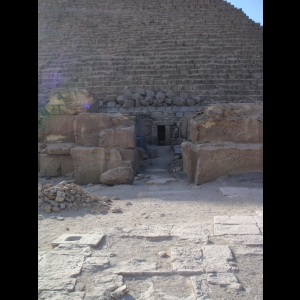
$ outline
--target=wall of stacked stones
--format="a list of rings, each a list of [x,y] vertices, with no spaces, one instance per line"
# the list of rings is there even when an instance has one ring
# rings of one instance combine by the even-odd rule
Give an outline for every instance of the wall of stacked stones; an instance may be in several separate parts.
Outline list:
[[[185,113],[198,107],[219,101],[223,103],[230,102],[251,102],[262,101],[263,81],[262,41],[264,28],[251,20],[240,10],[223,0],[110,0],[38,0],[38,106],[42,107],[49,102],[49,91],[78,88],[88,90],[98,100],[100,112],[155,111],[163,111],[175,108],[174,113]],[[124,87],[128,87],[132,93],[131,101],[124,105],[120,96],[124,96]],[[146,94],[140,93],[135,88],[146,90]],[[167,96],[167,92],[175,94],[171,97]],[[160,92],[166,93],[164,97]]]

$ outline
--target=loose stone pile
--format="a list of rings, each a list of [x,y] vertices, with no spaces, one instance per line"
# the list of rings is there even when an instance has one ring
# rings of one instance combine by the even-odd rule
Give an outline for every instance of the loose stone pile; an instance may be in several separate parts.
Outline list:
[[[157,92],[150,90],[146,90],[140,87],[131,88],[127,87],[123,89],[122,95],[107,95],[104,100],[99,102],[99,107],[102,108],[122,107],[125,108],[145,106],[151,106],[155,107],[164,106],[191,106],[203,104],[207,104],[202,96],[191,96],[186,92],[180,92],[177,96],[173,91],[162,88]]]
[[[48,183],[43,185],[38,183],[38,208],[43,211],[47,213],[54,212],[59,212],[62,210],[67,210],[72,209],[76,210],[82,207],[90,207],[99,213],[100,212],[109,211],[112,207],[112,200],[105,196],[100,196],[86,192],[79,186],[71,182],[63,181],[56,185],[50,184]],[[113,197],[114,201],[118,199],[117,197]]]

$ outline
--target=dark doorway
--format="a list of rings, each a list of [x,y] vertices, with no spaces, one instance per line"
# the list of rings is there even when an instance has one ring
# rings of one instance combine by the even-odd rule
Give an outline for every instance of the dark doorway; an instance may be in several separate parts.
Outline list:
[[[162,146],[165,145],[165,126],[157,126],[158,130],[158,146]]]

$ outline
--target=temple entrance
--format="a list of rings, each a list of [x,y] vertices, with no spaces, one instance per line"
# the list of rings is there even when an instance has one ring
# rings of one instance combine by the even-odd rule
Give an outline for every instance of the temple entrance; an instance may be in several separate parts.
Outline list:
[[[165,134],[165,126],[157,126],[158,132],[158,146],[162,146],[166,145]]]

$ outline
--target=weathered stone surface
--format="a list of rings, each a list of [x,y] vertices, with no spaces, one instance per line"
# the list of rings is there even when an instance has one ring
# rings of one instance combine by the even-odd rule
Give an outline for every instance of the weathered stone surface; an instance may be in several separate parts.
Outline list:
[[[243,187],[219,187],[220,190],[224,196],[229,196],[247,194],[251,194],[251,192],[249,188]]]
[[[171,232],[171,236],[176,236],[180,237],[181,240],[190,240],[199,243],[205,244],[208,242],[209,236],[211,233],[211,227],[212,227],[210,223],[202,222],[195,222],[182,226],[178,227],[174,226]]]
[[[231,250],[228,246],[224,245],[206,245],[202,247],[203,255],[203,259],[204,267],[207,273],[214,272],[228,272],[231,268],[230,264],[228,262],[229,260],[233,260],[233,258]]]
[[[134,118],[129,116],[118,113],[102,113],[94,114],[82,113],[77,116],[75,125],[75,130],[76,142],[81,145],[86,146],[99,146],[99,132],[106,129],[110,129],[116,127],[129,127],[134,126]]]
[[[105,172],[100,175],[100,183],[108,185],[125,184],[132,184],[134,180],[134,173],[133,168],[125,167],[119,167],[112,169]]]
[[[65,156],[60,156],[61,166],[61,174],[64,176],[72,172],[74,172],[74,166],[72,158],[70,155],[63,155]]]
[[[263,148],[262,144],[236,144],[232,143],[216,144],[218,143],[210,144],[194,144],[191,142],[182,142],[181,146],[183,162],[183,170],[188,176],[190,182],[197,184],[201,184],[231,173],[236,173],[256,171],[263,171]]]
[[[132,91],[128,88],[124,89],[123,90],[123,95],[126,96],[128,100],[131,100],[132,98]]]
[[[77,144],[75,143],[50,143],[52,144],[47,144],[45,148],[41,151],[43,154],[62,155],[70,155],[70,149],[74,147]]]
[[[49,278],[39,277],[38,280],[38,291],[51,290],[61,291],[62,290],[69,291],[73,291],[76,283],[76,278],[63,278],[65,277],[57,278]]]
[[[148,237],[169,237],[170,235],[171,230],[173,226],[172,224],[157,225],[155,224],[144,224],[140,229],[137,234],[137,236]]]
[[[125,261],[118,263],[116,273],[124,273],[122,272],[132,273],[146,271],[152,271],[157,269],[157,262],[149,261],[141,259],[134,259],[134,258],[129,261]]]
[[[182,269],[197,270],[201,270],[203,269],[203,265],[202,261],[203,257],[201,248],[175,247],[171,247],[170,252],[171,250],[172,265],[174,270]]]
[[[121,105],[123,105],[126,100],[127,102],[128,98],[126,96],[122,95],[121,95],[117,97],[117,103]]]
[[[230,236],[226,236],[226,237],[230,243],[235,244],[242,244],[246,246],[263,246],[263,236],[261,235],[228,235]]]
[[[128,286],[124,285],[111,292],[110,295],[111,297],[115,299],[117,299],[124,295],[127,291],[127,287]]]
[[[187,100],[188,95],[189,94],[185,92],[181,92],[179,97],[184,98],[182,99]]]
[[[61,175],[61,163],[60,156],[56,155],[40,154],[40,176],[57,176]]]
[[[64,91],[53,91],[49,96],[49,103],[45,105],[46,111],[53,115],[75,115],[82,112],[98,112],[98,105],[97,101],[87,90],[81,89],[72,89]]]
[[[126,100],[123,105],[122,107],[125,108],[129,108],[134,107],[134,101],[132,100]]]
[[[49,115],[44,117],[41,126],[41,130],[39,134],[39,142],[54,143],[75,143],[74,127],[74,123],[76,119],[76,115]]]
[[[209,289],[206,278],[200,275],[201,276],[192,276],[190,277],[191,283],[193,287],[195,295],[195,299],[198,300],[207,300],[209,299],[208,292],[209,294]]]
[[[214,227],[214,235],[232,235],[230,234],[238,235],[242,235],[249,234],[251,235],[256,234],[260,234],[259,228],[256,225],[252,224],[229,225],[217,224],[215,224]]]
[[[105,235],[93,234],[63,234],[58,238],[51,243],[52,247],[55,247],[61,244],[73,244],[84,245],[88,246],[97,247],[100,243],[104,236]]]
[[[146,90],[146,96],[149,97],[154,97],[155,94],[154,93],[152,90]]]
[[[88,147],[78,146],[71,149],[71,155],[73,160],[74,166],[74,175],[75,183],[78,184],[99,183],[99,179],[101,174],[107,171],[107,162],[110,156],[110,149],[101,148],[97,147]]]
[[[263,143],[263,105],[258,103],[228,103],[226,104],[220,104],[210,105],[202,111],[197,113],[190,118],[190,136],[192,142],[199,143],[228,142],[243,143]]]
[[[175,178],[163,178],[159,179],[155,179],[151,180],[146,183],[148,185],[164,185],[171,182],[175,182],[179,181]]]
[[[85,292],[76,292],[68,293],[64,291],[41,291],[40,293],[39,291],[38,298],[40,300],[83,300],[85,296]]]
[[[165,95],[167,97],[171,99],[175,97],[176,95],[170,90],[168,90]]]
[[[129,127],[118,127],[106,129],[102,130],[99,134],[99,145],[97,146],[106,148],[111,147],[126,148],[131,149],[135,148],[136,144],[136,140],[135,136],[136,136],[135,126],[131,126]]]
[[[43,259],[38,263],[38,274],[40,278],[49,279],[59,279],[61,280],[65,278],[73,278],[79,275],[84,261],[84,256],[80,255],[73,256],[71,255],[62,255],[55,253],[50,252],[43,255]],[[74,284],[75,286],[75,281]]]
[[[236,246],[234,250],[235,255],[244,255],[248,256],[257,255],[263,255],[263,247],[254,247],[240,246]]]
[[[137,101],[138,100],[142,100],[145,98],[143,96],[138,93],[134,93],[133,95],[132,93],[132,99]]]
[[[236,283],[238,283],[238,280],[234,274],[230,273],[208,273],[207,276],[207,282],[210,284],[218,285],[223,286],[227,286]]]
[[[82,272],[86,272],[91,273],[100,272],[110,267],[110,263],[109,260],[106,259],[101,257],[87,257],[85,260],[85,261],[82,268]]]
[[[65,243],[63,242],[56,246],[51,252],[54,253],[62,255],[74,255],[72,256],[82,255],[86,257],[91,256],[92,253],[91,246],[83,244],[73,243]]]
[[[118,95],[108,95],[104,98],[104,102],[116,102],[117,96]]]
[[[113,169],[119,167],[132,167],[132,162],[130,161],[123,161],[122,156],[119,150],[115,148],[111,148],[113,149],[110,149],[110,153],[109,160],[107,164],[107,168],[108,170]]]
[[[176,97],[178,98],[175,98],[172,100],[172,104],[177,106],[181,106],[185,105],[186,101],[186,100],[181,97]]]
[[[147,92],[146,91],[146,90],[140,87],[135,87],[135,93],[138,93],[142,95],[143,96],[145,96]]]
[[[256,224],[256,222],[253,216],[251,215],[244,215],[228,216],[225,215],[221,216],[214,216],[214,224],[231,224],[229,225],[236,224]]]
[[[189,98],[189,99],[186,100],[186,105],[188,106],[192,106],[196,103],[195,102],[194,100]]]
[[[165,97],[165,93],[164,93],[160,91],[160,92],[157,93],[156,96],[155,96],[158,101],[163,102],[164,102]]]

